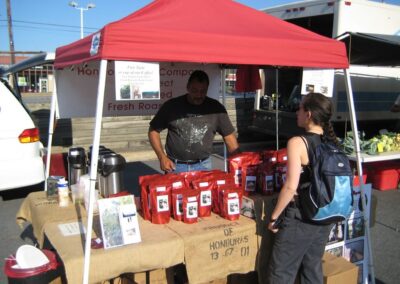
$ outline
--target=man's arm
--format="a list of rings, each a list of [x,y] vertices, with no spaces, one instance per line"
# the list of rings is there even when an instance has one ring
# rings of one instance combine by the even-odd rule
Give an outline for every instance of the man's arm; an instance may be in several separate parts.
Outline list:
[[[240,152],[239,145],[236,138],[235,134],[234,132],[224,137],[223,138],[225,143],[227,147],[228,153],[232,155]]]
[[[149,127],[148,135],[149,141],[160,162],[160,169],[167,172],[172,171],[175,169],[175,164],[168,158],[163,149],[159,132]]]

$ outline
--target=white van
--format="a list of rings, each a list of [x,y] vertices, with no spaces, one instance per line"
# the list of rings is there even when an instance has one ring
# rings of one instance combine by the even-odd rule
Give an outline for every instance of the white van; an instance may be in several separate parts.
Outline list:
[[[14,90],[4,78],[4,76],[12,74],[36,65],[40,65],[51,62],[54,58],[54,54],[43,54],[14,65],[7,69],[0,70],[0,191],[18,188],[38,184],[43,182],[45,177],[44,164],[42,158],[42,152],[43,146],[39,139],[39,130],[35,125],[28,110],[23,103],[19,92]]]

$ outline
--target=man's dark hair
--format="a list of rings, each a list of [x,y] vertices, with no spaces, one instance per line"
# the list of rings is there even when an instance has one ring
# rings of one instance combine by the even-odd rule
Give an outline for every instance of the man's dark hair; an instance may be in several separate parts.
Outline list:
[[[208,74],[201,70],[196,70],[192,72],[188,80],[187,86],[188,85],[192,82],[195,81],[196,81],[201,83],[206,82],[208,86],[209,84],[209,79]]]

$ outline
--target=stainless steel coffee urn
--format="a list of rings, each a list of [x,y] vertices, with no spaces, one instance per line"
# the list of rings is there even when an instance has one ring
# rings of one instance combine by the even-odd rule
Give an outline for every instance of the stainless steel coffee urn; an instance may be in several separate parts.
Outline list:
[[[74,147],[69,149],[68,154],[68,181],[69,185],[71,185],[75,184],[79,181],[79,177],[82,175],[87,173],[86,160],[86,156],[84,148],[80,147]]]
[[[108,195],[106,187],[106,177],[102,175],[103,169],[104,161],[103,157],[109,154],[116,153],[111,150],[107,148],[103,148],[99,150],[98,163],[97,167],[98,171],[97,178],[97,183],[99,191],[101,196],[105,197],[109,196]]]
[[[103,155],[102,160],[102,170],[101,174],[104,179],[104,187],[105,185],[104,191],[105,197],[109,197],[109,196],[120,192],[124,190],[123,173],[126,163],[125,159],[122,155],[114,153]]]

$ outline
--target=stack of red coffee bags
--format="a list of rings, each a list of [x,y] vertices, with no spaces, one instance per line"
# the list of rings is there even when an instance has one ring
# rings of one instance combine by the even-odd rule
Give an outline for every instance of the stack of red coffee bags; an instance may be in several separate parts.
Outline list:
[[[149,220],[153,223],[160,224],[164,224],[169,222],[171,215],[175,220],[182,221],[186,223],[196,223],[199,217],[206,217],[210,216],[212,211],[230,220],[235,220],[239,218],[241,202],[241,190],[235,185],[233,175],[217,170],[211,171],[197,171],[175,174],[168,174],[164,175],[160,174],[144,176],[139,177],[139,182],[141,190],[141,197],[142,211],[144,219]]]
[[[248,196],[254,193],[258,192],[265,195],[269,195],[275,192],[279,192],[286,179],[287,165],[287,149],[285,148],[278,150],[266,150],[259,152],[243,152],[228,159],[228,166],[229,172],[233,174],[235,178],[235,182],[242,190],[243,195]]]
[[[277,162],[275,166],[275,185],[276,191],[280,191],[282,187],[286,180],[287,166],[287,150],[288,149],[284,148],[277,151]]]
[[[271,195],[275,190],[275,166],[277,163],[277,151],[273,150],[265,150],[261,152],[262,160],[264,161],[260,164],[259,169],[259,180],[258,178],[259,184],[258,182],[259,187],[258,187],[261,194],[266,195]]]
[[[261,152],[263,162],[259,165],[259,190],[261,194],[268,195],[272,194],[274,192],[279,192],[284,183],[286,179],[287,165],[287,150],[288,149],[284,148],[279,150],[265,150]]]
[[[257,187],[258,167],[262,162],[260,153],[256,152],[242,152],[242,153],[232,156],[228,160],[228,168],[230,173],[234,174],[235,178],[235,182],[238,186],[242,188],[243,195],[247,196],[251,194],[256,192]]]

